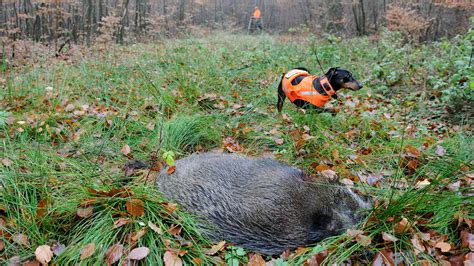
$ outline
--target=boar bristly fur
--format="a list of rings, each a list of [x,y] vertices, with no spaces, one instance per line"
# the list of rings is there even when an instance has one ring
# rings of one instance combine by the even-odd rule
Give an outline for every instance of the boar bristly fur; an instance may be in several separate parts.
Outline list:
[[[307,182],[307,177],[302,171],[288,166],[271,159],[254,159],[241,156],[218,153],[205,153],[186,157],[175,162],[176,168],[172,174],[167,174],[167,169],[163,169],[158,178],[158,189],[168,198],[175,201],[198,218],[198,223],[204,234],[214,241],[224,240],[242,247],[265,254],[274,255],[279,254],[283,251],[319,241],[329,236],[335,235],[359,222],[357,209],[365,208],[369,206],[349,189],[327,182]]]

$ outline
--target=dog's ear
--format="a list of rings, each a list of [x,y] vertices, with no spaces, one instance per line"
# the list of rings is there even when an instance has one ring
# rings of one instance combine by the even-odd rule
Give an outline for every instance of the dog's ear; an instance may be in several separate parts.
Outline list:
[[[283,75],[282,78],[278,86],[278,97],[277,108],[279,113],[281,113],[282,108],[284,101],[286,98],[286,96],[282,88]]]
[[[329,80],[337,71],[338,67],[334,67],[336,68],[330,68],[325,75]]]

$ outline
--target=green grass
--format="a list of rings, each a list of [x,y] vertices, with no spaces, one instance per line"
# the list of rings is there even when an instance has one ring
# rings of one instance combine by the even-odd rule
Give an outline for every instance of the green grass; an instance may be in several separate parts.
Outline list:
[[[462,76],[473,77],[466,68],[470,51],[469,35],[442,42],[413,47],[399,43],[396,34],[383,33],[378,43],[363,37],[336,42],[331,38],[302,37],[300,42],[286,42],[277,37],[219,34],[210,37],[164,40],[158,43],[129,46],[114,46],[106,50],[95,47],[71,64],[44,58],[45,63],[11,71],[8,67],[2,67],[5,83],[0,83],[0,106],[14,118],[13,124],[0,125],[0,159],[7,158],[13,162],[11,166],[0,163],[0,218],[6,222],[0,228],[6,247],[0,254],[1,261],[19,255],[23,261],[34,258],[34,250],[38,245],[60,242],[66,245],[67,250],[53,261],[58,264],[79,263],[80,251],[87,243],[96,243],[96,252],[86,263],[101,264],[108,246],[120,242],[129,250],[132,245],[126,242],[126,235],[144,228],[149,221],[159,226],[165,232],[162,236],[149,229],[136,245],[150,247],[151,253],[146,260],[149,265],[161,264],[168,239],[173,247],[188,252],[181,258],[188,263],[198,257],[206,264],[217,258],[205,255],[203,250],[210,245],[194,227],[193,218],[178,209],[170,214],[152,182],[154,174],[144,183],[145,172],[128,178],[121,168],[130,159],[120,151],[125,144],[130,145],[132,158],[151,162],[167,151],[172,151],[180,158],[194,152],[224,148],[223,139],[232,136],[242,145],[244,153],[255,156],[270,152],[279,159],[315,174],[317,165],[324,164],[336,171],[343,179],[389,172],[376,188],[357,181],[355,185],[378,205],[360,228],[373,238],[373,246],[363,247],[346,235],[331,238],[296,256],[290,256],[290,263],[301,263],[323,249],[330,248],[328,263],[339,263],[355,255],[367,262],[383,247],[379,242],[381,232],[390,232],[403,215],[413,226],[413,231],[398,235],[399,241],[391,246],[410,262],[417,263],[410,240],[413,232],[431,230],[448,235],[451,243],[459,243],[459,229],[466,227],[455,218],[463,215],[473,219],[473,210],[466,193],[447,190],[446,185],[461,179],[472,169],[472,131],[466,124],[473,116],[468,112],[456,112],[457,120],[442,116],[444,107],[453,105],[450,99],[472,97],[468,83],[458,83]],[[283,70],[297,66],[306,66],[319,73],[310,46],[315,43],[324,67],[340,66],[350,70],[367,86],[363,91],[342,93],[340,100],[331,102],[341,111],[336,115],[311,113],[303,114],[287,101],[284,107],[285,118],[276,112],[276,87]],[[401,166],[405,145],[412,145],[420,149],[425,142],[429,146],[418,159],[420,165],[412,174]],[[126,213],[125,204],[132,197],[145,202],[145,215],[137,218]],[[113,188],[129,188],[134,195],[98,197],[90,193],[89,188],[108,191]],[[77,218],[76,211],[83,200],[95,197],[93,215],[88,218]],[[27,235],[30,247],[18,245],[8,237],[19,233]],[[113,222],[121,217],[131,218],[134,222],[113,230]],[[179,238],[166,232],[171,225],[179,225],[183,228]],[[448,152],[441,157],[433,153],[438,141]],[[423,189],[415,189],[415,184],[427,177],[431,184]],[[299,143],[306,125],[313,139]],[[47,202],[44,214],[38,215],[38,203]],[[191,246],[179,246],[184,240],[192,242]],[[406,182],[407,187],[394,187],[398,182]],[[433,92],[442,92],[440,97],[432,99]],[[360,104],[350,105],[348,96]],[[283,138],[283,144],[277,144],[274,138]],[[462,121],[458,128],[452,123]],[[237,255],[242,262],[247,258]],[[51,93],[44,89],[51,86]]]

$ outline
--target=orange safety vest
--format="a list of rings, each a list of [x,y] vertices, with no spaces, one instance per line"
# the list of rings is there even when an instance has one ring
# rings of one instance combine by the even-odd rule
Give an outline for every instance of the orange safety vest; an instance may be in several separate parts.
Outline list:
[[[282,83],[282,88],[286,96],[293,102],[297,99],[303,100],[321,108],[330,100],[331,96],[336,93],[325,76],[321,77],[320,80],[321,87],[324,89],[327,95],[324,95],[320,93],[314,88],[313,81],[319,77],[310,74],[306,71],[298,69],[293,69],[286,73],[283,78]],[[301,76],[305,76],[304,77],[299,84],[293,85],[292,81],[296,78]]]
[[[259,19],[261,17],[261,13],[260,9],[257,8],[257,10],[256,8],[253,14],[253,17]]]

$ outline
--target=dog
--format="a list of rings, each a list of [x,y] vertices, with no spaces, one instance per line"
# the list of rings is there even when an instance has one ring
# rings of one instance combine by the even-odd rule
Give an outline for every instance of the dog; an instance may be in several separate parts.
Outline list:
[[[347,70],[337,67],[329,69],[325,75],[319,77],[311,74],[309,70],[305,68],[299,67],[290,70],[282,75],[278,88],[278,95],[277,110],[281,113],[284,101],[288,97],[292,103],[299,107],[304,109],[317,107],[321,110],[328,101],[332,98],[337,99],[337,91],[344,89],[349,89],[355,91],[362,89],[363,85],[353,77],[352,73]]]
[[[197,218],[198,225],[204,234],[215,242],[223,240],[263,254],[272,255],[279,255],[285,250],[315,243],[327,237],[336,235],[357,224],[364,217],[359,211],[366,211],[371,207],[368,202],[348,188],[339,184],[334,180],[324,180],[314,181],[301,170],[289,166],[272,159],[256,158],[218,153],[206,153],[192,155],[176,161],[174,173],[163,168],[157,179],[158,190],[168,198],[178,203]]]

